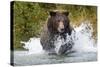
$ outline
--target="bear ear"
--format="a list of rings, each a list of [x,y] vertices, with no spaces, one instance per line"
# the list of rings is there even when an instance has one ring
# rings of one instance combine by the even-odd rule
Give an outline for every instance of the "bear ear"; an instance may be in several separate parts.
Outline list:
[[[64,15],[68,16],[69,14],[69,12],[63,12]]]
[[[50,16],[55,16],[56,14],[56,12],[52,11],[49,12]]]

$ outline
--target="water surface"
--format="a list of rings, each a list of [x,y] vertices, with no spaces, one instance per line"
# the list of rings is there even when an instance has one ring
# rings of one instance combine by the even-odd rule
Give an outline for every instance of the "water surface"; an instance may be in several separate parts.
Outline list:
[[[44,64],[48,64],[61,63],[65,63],[80,62],[84,62],[93,61],[97,61],[97,53],[95,52],[74,52],[67,55],[48,55],[44,53],[42,54],[28,54],[28,51],[14,51],[14,65],[18,66],[31,65]]]

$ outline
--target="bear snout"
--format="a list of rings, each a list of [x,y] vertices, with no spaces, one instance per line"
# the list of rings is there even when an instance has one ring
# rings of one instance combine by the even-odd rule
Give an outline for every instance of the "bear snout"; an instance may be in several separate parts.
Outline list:
[[[64,32],[64,23],[63,22],[59,22],[58,26],[58,30],[60,33]]]

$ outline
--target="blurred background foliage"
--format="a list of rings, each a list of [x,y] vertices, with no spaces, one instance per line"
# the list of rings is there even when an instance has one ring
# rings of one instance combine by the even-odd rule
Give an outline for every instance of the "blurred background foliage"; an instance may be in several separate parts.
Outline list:
[[[46,22],[49,15],[49,11],[52,10],[66,10],[70,12],[69,17],[72,25],[80,26],[78,25],[82,24],[80,23],[86,20],[89,20],[93,27],[94,32],[93,33],[93,38],[96,39],[97,39],[97,7],[95,6],[88,6],[76,5],[60,4],[47,3],[43,3],[27,2],[16,1],[11,3],[13,3],[12,7],[13,11],[12,15],[13,13],[13,37],[14,41],[13,39],[14,42],[13,47],[14,45],[14,49],[22,49],[22,43],[21,45],[20,41],[27,41],[30,39],[28,38],[35,37],[39,37],[41,33],[42,28]]]

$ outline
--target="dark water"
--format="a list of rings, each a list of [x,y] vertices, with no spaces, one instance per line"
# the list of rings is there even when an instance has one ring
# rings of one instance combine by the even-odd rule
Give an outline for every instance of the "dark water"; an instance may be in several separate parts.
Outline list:
[[[17,66],[33,65],[45,64],[49,64],[64,63],[70,63],[74,62],[72,63],[77,62],[86,62],[93,61],[97,61],[97,52],[74,52],[67,55],[48,55],[44,53],[38,54],[28,54],[28,51],[14,51],[14,65]]]

